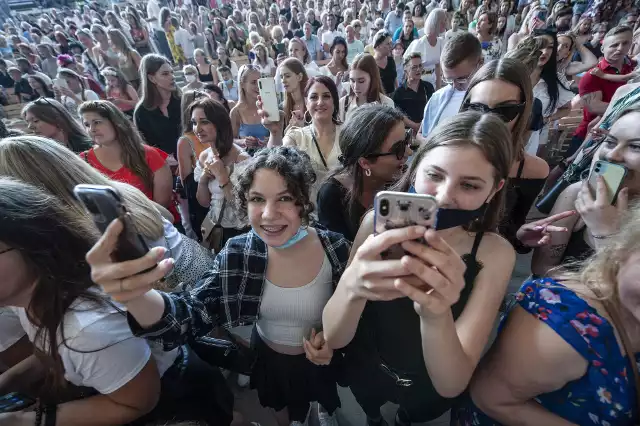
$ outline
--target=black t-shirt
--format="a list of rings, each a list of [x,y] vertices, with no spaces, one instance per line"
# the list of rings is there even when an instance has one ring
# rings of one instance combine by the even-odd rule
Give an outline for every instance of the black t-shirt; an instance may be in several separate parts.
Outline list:
[[[328,178],[319,189],[317,203],[319,223],[331,231],[342,234],[347,240],[352,241],[355,239],[361,220],[367,210],[358,202],[354,202],[350,210],[347,200],[347,190],[339,181],[334,178]]]
[[[181,103],[180,99],[172,96],[167,108],[168,110],[168,118],[157,108],[150,110],[141,105],[137,106],[134,112],[134,122],[147,144],[159,148],[167,153],[175,156],[177,149],[177,142],[182,133],[181,130]]]
[[[395,82],[397,75],[396,65],[394,59],[390,56],[387,61],[387,65],[385,69],[379,68],[381,81],[386,94],[389,96],[394,92],[395,88]]]
[[[543,110],[542,102],[538,98],[534,98],[529,125],[529,130],[534,131],[541,130],[544,125],[543,119],[543,115],[542,108]]]
[[[9,73],[4,73],[0,72],[0,85],[5,88],[10,88],[14,87],[14,82],[12,78],[7,74]]]
[[[18,81],[14,83],[14,92],[16,96],[18,96],[21,102],[29,102],[38,98],[39,97],[31,87],[28,82],[27,78],[22,78]]]
[[[290,21],[291,19],[291,9],[289,8],[281,8],[279,12],[280,15],[284,15],[287,19],[287,21]]]
[[[420,80],[416,93],[405,84],[397,88],[393,94],[392,98],[396,106],[405,113],[410,120],[420,123],[423,120],[424,110],[428,100],[433,94],[435,90],[431,83]]]

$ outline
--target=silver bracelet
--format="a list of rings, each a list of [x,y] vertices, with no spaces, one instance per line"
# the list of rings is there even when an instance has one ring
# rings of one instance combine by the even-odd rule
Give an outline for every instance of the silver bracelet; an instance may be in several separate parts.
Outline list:
[[[598,235],[592,234],[592,236],[594,239],[598,239],[602,240],[607,239],[614,235],[615,234],[605,235]]]

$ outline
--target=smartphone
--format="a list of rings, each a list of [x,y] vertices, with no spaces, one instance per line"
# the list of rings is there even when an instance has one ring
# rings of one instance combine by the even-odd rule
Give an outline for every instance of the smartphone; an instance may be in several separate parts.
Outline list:
[[[21,411],[35,404],[36,400],[35,399],[23,394],[14,392],[0,397],[0,413],[5,413]]]
[[[68,85],[65,79],[63,78],[57,78],[53,80],[53,82],[54,86],[59,89],[68,89]]]
[[[282,54],[282,55],[286,55],[286,48],[284,43],[277,43],[274,45],[275,49],[276,56]]]
[[[113,254],[113,259],[119,262],[137,259],[145,255],[149,250],[148,246],[137,230],[133,218],[128,213],[117,190],[109,186],[80,184],[74,187],[74,194],[77,199],[82,202],[86,210],[92,217],[100,232],[104,233],[109,224],[114,220],[118,218],[122,219],[124,225],[124,229],[119,237],[116,250]]]
[[[545,9],[539,9],[536,16],[538,20],[543,21],[541,22],[546,22],[547,16],[547,10]]]
[[[388,230],[401,228],[418,225],[430,228],[434,226],[437,207],[437,202],[433,196],[420,194],[388,191],[381,191],[374,197],[374,234],[378,235]],[[399,258],[405,254],[403,249],[398,246],[390,249],[384,256],[386,258]]]
[[[606,161],[599,160],[594,163],[593,168],[590,173],[588,179],[588,185],[591,190],[593,196],[595,197],[597,189],[597,177],[602,175],[607,189],[607,196],[610,204],[614,204],[622,185],[622,183],[627,174],[627,170],[624,166]]]
[[[259,92],[262,102],[263,110],[267,113],[269,121],[276,122],[280,120],[280,116],[278,104],[278,98],[274,78],[271,77],[261,78],[258,81]]]

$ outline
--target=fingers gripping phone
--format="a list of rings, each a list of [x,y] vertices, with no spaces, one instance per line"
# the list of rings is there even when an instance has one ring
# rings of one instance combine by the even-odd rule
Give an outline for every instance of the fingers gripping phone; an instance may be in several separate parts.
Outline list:
[[[278,98],[274,78],[270,77],[265,78],[260,78],[258,81],[259,92],[263,106],[262,109],[267,113],[269,122],[277,122],[280,120],[280,116],[278,104]]]
[[[597,177],[602,175],[607,191],[607,199],[610,204],[614,204],[619,192],[622,188],[622,184],[627,174],[627,170],[624,166],[606,161],[599,160],[594,163],[594,165],[589,175],[588,184],[594,198],[597,193]]]
[[[119,262],[137,259],[145,255],[150,250],[143,238],[138,232],[136,228],[132,217],[128,213],[122,202],[121,198],[117,190],[110,186],[94,185],[87,185],[81,184],[74,187],[74,194],[79,201],[82,202],[86,210],[92,217],[100,232],[104,233],[109,224],[114,220],[119,218],[123,221],[124,228],[119,237],[116,250],[112,255],[115,261]]]
[[[434,197],[429,195],[388,191],[381,191],[374,197],[374,234],[378,235],[388,230],[401,228],[418,225],[430,228],[434,226],[437,207],[437,203]],[[403,249],[399,245],[390,249],[385,255],[386,258],[400,258],[405,254]]]

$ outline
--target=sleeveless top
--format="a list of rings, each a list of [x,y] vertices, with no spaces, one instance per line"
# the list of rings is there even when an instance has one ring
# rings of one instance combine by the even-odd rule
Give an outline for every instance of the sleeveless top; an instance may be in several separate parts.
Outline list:
[[[599,425],[603,426],[632,425],[637,414],[635,385],[629,360],[618,344],[612,324],[572,290],[550,278],[525,282],[516,296],[517,303],[535,318],[545,323],[588,362],[586,373],[580,378],[568,383],[558,390],[535,397],[543,408],[576,425]],[[499,424],[480,411],[470,400],[457,411],[460,426],[493,426]],[[636,362],[640,359],[636,353]]]
[[[138,69],[135,64],[130,52],[126,54],[122,54],[118,55],[118,58],[120,70],[128,82],[134,81],[139,79]]]
[[[198,67],[196,66],[197,71],[199,78],[200,81],[204,83],[207,82],[212,82],[214,81],[211,68],[211,66],[209,63],[209,72],[206,74],[201,74]]]

